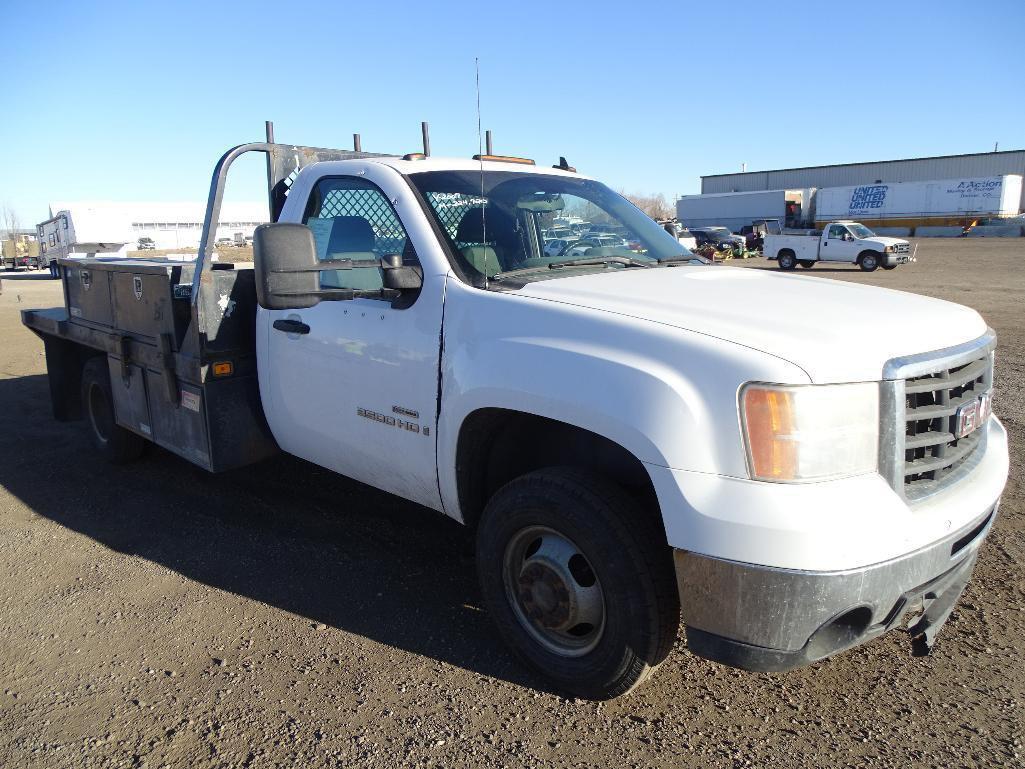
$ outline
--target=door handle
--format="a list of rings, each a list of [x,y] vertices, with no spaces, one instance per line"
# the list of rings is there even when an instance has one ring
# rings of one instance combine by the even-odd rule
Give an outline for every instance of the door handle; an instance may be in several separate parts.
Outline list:
[[[288,319],[278,319],[273,322],[274,329],[288,333],[299,334],[308,334],[310,331],[310,326],[298,320]]]

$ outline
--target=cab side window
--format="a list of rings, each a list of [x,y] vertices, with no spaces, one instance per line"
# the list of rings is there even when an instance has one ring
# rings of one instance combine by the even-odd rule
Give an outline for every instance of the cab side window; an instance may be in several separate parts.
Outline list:
[[[354,177],[328,177],[320,180],[311,194],[303,221],[313,232],[319,260],[376,260],[387,255],[400,254],[407,265],[419,264],[406,231],[393,207],[382,191],[370,181]],[[348,270],[325,270],[320,273],[320,288],[341,288],[357,290],[379,290],[384,286],[380,267],[364,267]]]
[[[828,239],[842,239],[847,231],[845,227],[837,225],[833,225],[829,227],[828,235]]]

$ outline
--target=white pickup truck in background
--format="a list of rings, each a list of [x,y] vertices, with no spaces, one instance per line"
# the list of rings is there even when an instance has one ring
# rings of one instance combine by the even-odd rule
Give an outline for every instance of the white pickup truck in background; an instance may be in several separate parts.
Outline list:
[[[779,268],[785,271],[793,270],[799,265],[804,268],[812,268],[816,262],[839,262],[857,264],[863,271],[872,272],[879,267],[890,270],[898,265],[916,261],[908,241],[890,237],[879,236],[859,222],[844,220],[832,222],[820,232],[815,231],[805,234],[782,233],[778,221],[767,222],[768,230],[764,238],[763,252],[768,259],[775,259]]]
[[[990,411],[996,336],[974,310],[925,296],[709,264],[606,185],[571,171],[513,158],[441,159],[419,153],[396,157],[259,142],[227,151],[215,169],[198,260],[60,260],[66,305],[54,310],[23,310],[23,322],[44,340],[54,415],[60,420],[83,419],[94,446],[115,463],[131,460],[152,442],[213,473],[250,464],[284,451],[452,517],[475,530],[482,601],[511,649],[564,692],[606,699],[630,691],[669,655],[683,619],[690,652],[743,669],[780,671],[812,663],[908,623],[915,643],[929,648],[964,588],[995,517],[1008,472],[1007,433]],[[273,223],[256,229],[253,266],[213,263],[213,243],[228,166],[246,151],[267,153]],[[543,232],[562,214],[627,233],[622,245],[598,245],[572,257],[545,255]]]

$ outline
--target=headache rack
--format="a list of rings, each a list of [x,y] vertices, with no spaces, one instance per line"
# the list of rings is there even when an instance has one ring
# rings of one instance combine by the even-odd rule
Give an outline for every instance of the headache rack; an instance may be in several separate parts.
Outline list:
[[[975,341],[944,350],[891,360],[885,367],[882,395],[883,428],[881,434],[880,470],[894,489],[910,502],[920,501],[954,484],[966,476],[977,464],[984,452],[987,432],[985,423],[967,434],[959,436],[958,414],[961,409],[992,395],[995,333],[991,330]]]

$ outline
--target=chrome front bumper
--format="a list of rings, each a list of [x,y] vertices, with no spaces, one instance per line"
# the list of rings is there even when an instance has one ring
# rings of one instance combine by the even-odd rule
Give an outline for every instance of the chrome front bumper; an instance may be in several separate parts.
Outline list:
[[[932,644],[972,574],[980,546],[988,534],[997,515],[998,501],[962,529],[918,551],[864,568],[833,572],[814,572],[765,567],[717,559],[676,549],[675,561],[688,646],[697,655],[735,667],[760,671],[783,671],[807,665],[867,641],[895,627],[911,615],[922,614],[909,630],[917,653],[924,653]]]

